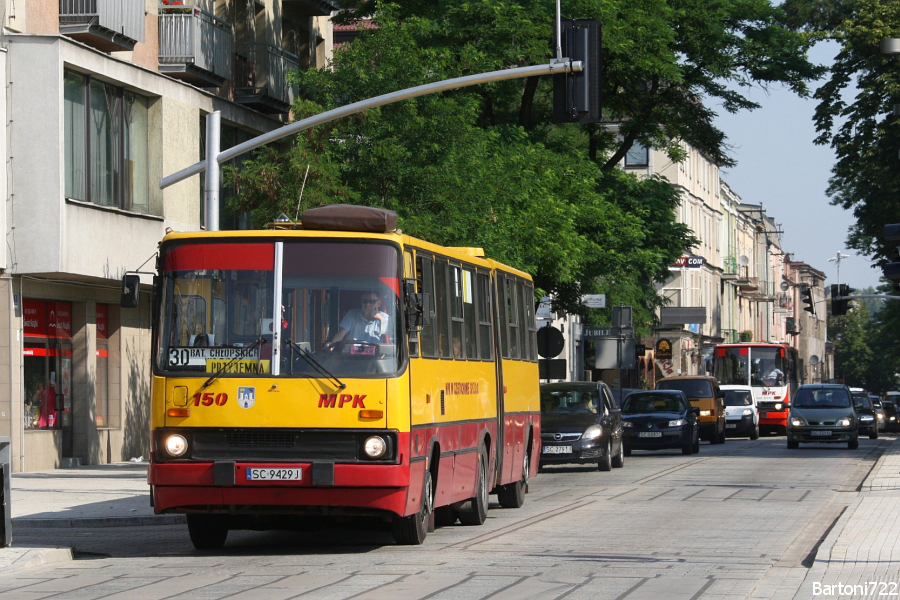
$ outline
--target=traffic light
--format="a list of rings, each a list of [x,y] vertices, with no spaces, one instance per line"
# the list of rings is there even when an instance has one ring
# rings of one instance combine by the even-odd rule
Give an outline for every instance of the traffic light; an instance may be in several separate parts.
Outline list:
[[[832,316],[838,316],[845,315],[847,311],[849,303],[849,300],[843,299],[839,300],[835,298],[843,298],[852,294],[856,290],[843,283],[839,285],[831,284],[832,308]]]
[[[807,287],[801,291],[801,300],[806,306],[802,309],[810,313],[814,316],[816,315],[815,311],[814,302],[812,296],[811,288]]]
[[[600,69],[601,31],[601,24],[599,20],[571,20],[561,22],[561,48],[563,55],[573,61],[580,61],[583,69],[579,72],[562,73],[554,75],[553,112],[554,123],[599,123],[601,118],[601,73]]]
[[[883,268],[884,277],[891,281],[895,290],[900,290],[900,262],[892,262],[885,265]],[[897,245],[900,244],[900,222],[893,224],[888,224],[884,226],[883,236],[887,242]]]

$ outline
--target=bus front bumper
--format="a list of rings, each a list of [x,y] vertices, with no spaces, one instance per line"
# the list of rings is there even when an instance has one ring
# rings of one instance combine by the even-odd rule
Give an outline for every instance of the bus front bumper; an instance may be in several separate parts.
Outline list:
[[[412,514],[419,508],[418,493],[409,494],[409,489],[420,491],[426,462],[418,461],[411,464],[391,465],[371,465],[318,463],[270,463],[228,462],[152,463],[148,471],[148,482],[151,486],[152,503],[156,513],[200,513],[267,514],[281,513],[308,514]],[[284,481],[248,480],[247,473],[249,469],[277,470],[300,469],[301,479]]]

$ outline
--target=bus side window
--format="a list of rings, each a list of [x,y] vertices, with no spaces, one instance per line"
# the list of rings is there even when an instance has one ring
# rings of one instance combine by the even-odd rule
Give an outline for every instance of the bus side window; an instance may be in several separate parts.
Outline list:
[[[507,280],[504,274],[496,272],[496,300],[499,311],[498,329],[498,333],[501,340],[501,346],[500,350],[502,358],[510,358],[510,350],[508,320],[508,299]]]
[[[493,317],[491,288],[489,274],[480,272],[477,274],[478,280],[478,292],[477,296],[478,318],[478,340],[479,348],[478,357],[484,360],[493,360],[493,347],[494,343],[492,321]]]
[[[449,269],[450,281],[450,306],[452,339],[451,352],[448,356],[457,359],[465,359],[464,349],[463,296],[463,290],[462,269],[456,265],[450,265]]]
[[[449,319],[448,274],[448,262],[444,259],[438,258],[435,263],[436,318],[439,348],[438,353],[439,357],[451,358],[451,343],[448,324]]]
[[[523,358],[529,361],[536,361],[536,321],[534,313],[534,295],[533,286],[526,282],[521,293],[522,313],[523,321],[521,329],[523,338],[523,346],[525,350]]]
[[[464,345],[465,357],[468,359],[474,359],[478,357],[477,346],[477,340],[476,336],[477,326],[475,311],[477,299],[477,291],[474,284],[475,282],[473,270],[470,268],[463,269],[463,309],[464,331]]]
[[[417,254],[417,277],[421,283],[420,292],[425,294],[429,294],[432,299],[431,308],[430,323],[423,327],[421,334],[421,352],[423,357],[430,357],[432,358],[437,356],[436,345],[436,338],[437,320],[435,315],[436,299],[434,280],[433,259]]]

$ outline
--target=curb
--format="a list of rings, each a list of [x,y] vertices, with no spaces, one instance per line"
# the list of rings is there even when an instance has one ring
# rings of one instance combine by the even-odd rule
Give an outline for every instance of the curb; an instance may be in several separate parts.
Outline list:
[[[34,548],[30,549],[10,548],[6,548],[0,549],[0,573],[5,574],[25,569],[44,565],[57,563],[70,562],[74,560],[72,549],[59,547],[60,548]],[[2,564],[4,555],[8,555],[10,553],[17,553],[21,555],[13,559],[7,564]]]
[[[186,516],[182,514],[170,515],[136,517],[73,518],[69,519],[49,518],[45,519],[17,518],[11,520],[13,530],[20,529],[83,528],[130,527],[179,525],[186,523]]]

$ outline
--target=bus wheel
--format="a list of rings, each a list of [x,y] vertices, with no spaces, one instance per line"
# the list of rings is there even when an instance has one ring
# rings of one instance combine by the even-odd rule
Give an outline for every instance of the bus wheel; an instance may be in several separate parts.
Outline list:
[[[487,462],[487,457],[483,449],[480,454],[477,472],[477,477],[474,497],[464,503],[462,508],[458,512],[460,522],[465,525],[482,525],[486,519],[488,508]]]
[[[187,524],[190,538],[195,548],[199,550],[212,550],[221,549],[224,545],[228,532],[228,528],[224,517],[220,515],[194,514],[187,514]]]
[[[415,514],[403,517],[394,517],[392,522],[395,541],[402,545],[421,545],[427,535],[428,521],[433,509],[433,500],[431,472],[426,469],[424,477],[423,488],[419,510]]]
[[[517,482],[500,486],[498,490],[498,501],[502,508],[519,508],[524,504],[530,466],[529,461],[529,453],[525,452],[522,478]]]

